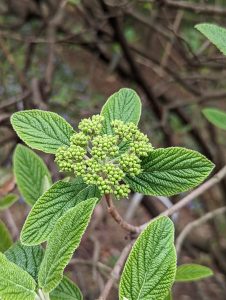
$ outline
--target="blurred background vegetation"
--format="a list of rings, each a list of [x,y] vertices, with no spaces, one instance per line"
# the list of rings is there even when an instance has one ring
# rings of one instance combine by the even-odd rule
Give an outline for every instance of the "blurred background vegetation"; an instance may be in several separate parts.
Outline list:
[[[12,130],[10,123],[10,115],[16,111],[35,108],[54,111],[61,115],[76,127],[79,119],[99,112],[107,97],[122,87],[129,87],[135,89],[141,97],[143,104],[143,114],[140,126],[149,136],[154,147],[183,146],[200,151],[216,164],[215,173],[226,164],[226,143],[225,132],[217,129],[207,122],[201,112],[204,107],[217,107],[226,110],[226,58],[195,29],[194,25],[204,22],[215,23],[226,27],[226,4],[224,0],[197,0],[191,1],[161,0],[32,0],[0,0],[0,193],[1,197],[16,190],[12,169],[12,156],[16,143],[20,142]],[[192,231],[184,243],[178,263],[195,262],[207,265],[214,269],[215,277],[199,282],[175,286],[175,299],[183,300],[196,299],[226,299],[226,221],[225,216],[218,217]],[[68,271],[82,289],[86,299],[95,299],[109,275],[108,268],[96,268],[94,262],[98,260],[111,267],[125,243],[125,233],[107,217],[106,208],[100,205],[95,217],[94,224],[89,230],[75,256],[75,265],[69,266]],[[190,222],[213,210],[226,205],[226,179],[194,201],[192,205],[180,211],[174,218],[178,234]],[[140,224],[157,215],[164,210],[164,205],[170,205],[180,199],[183,195],[169,199],[165,198],[145,197],[140,200],[140,204],[130,217],[135,224]],[[16,227],[20,229],[28,212],[27,208],[22,199],[0,215],[16,240],[18,234]],[[53,157],[39,153],[45,160],[52,172],[54,180],[60,179],[54,163]],[[129,214],[132,201],[126,200],[116,204],[123,215]],[[110,299],[117,299],[115,290]]]

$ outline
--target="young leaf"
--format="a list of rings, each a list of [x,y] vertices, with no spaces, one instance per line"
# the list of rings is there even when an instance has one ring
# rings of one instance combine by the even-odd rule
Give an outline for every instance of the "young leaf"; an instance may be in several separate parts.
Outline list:
[[[0,251],[3,252],[7,250],[12,244],[13,242],[9,231],[3,222],[0,219]]]
[[[32,148],[40,150],[47,153],[51,153],[55,154],[57,149],[62,146],[66,146],[70,145],[70,138],[74,131],[70,124],[63,119],[62,117],[55,113],[46,111],[38,110],[27,110],[25,111],[17,112],[12,115],[11,120],[12,125],[17,134],[26,144]]]
[[[209,175],[215,165],[201,154],[195,151],[178,147],[165,148],[165,149],[160,148],[150,152],[148,157],[143,159],[141,166],[143,171],[137,177],[128,176],[126,179],[127,182],[134,191],[149,195],[161,195],[170,196],[182,192],[184,192],[198,185]]]
[[[49,188],[52,185],[51,176],[47,167],[43,160],[34,152],[28,148],[20,144],[16,147],[13,158],[14,173],[19,190],[22,195],[24,199],[29,205],[33,205],[44,192],[47,183],[45,182],[48,181]]]
[[[123,271],[120,282],[119,295],[120,300],[124,297],[130,300],[161,300],[165,298],[169,292],[175,279],[176,267],[176,253],[174,245],[174,226],[171,220],[166,217],[159,217],[148,225],[148,226],[140,235],[133,247],[128,258]]]
[[[44,253],[43,249],[39,246],[28,247],[28,246],[23,245],[19,242],[17,242],[5,252],[5,256],[8,257],[6,258],[20,267],[32,276],[35,280],[37,283],[39,268],[43,258]]]
[[[221,27],[217,25],[207,23],[203,23],[195,26],[196,29],[198,30],[212,42],[222,53],[226,55],[226,29]]]
[[[80,290],[70,279],[65,276],[64,276],[62,280],[58,286],[50,293],[50,299],[53,300],[82,300],[83,298]]]
[[[208,267],[196,264],[186,264],[179,266],[177,269],[176,275],[176,279],[174,279],[178,282],[184,282],[195,281],[203,279],[209,277],[213,275],[213,271],[209,268]]]
[[[99,193],[95,186],[88,186],[79,179],[78,179],[73,182],[67,182],[59,181],[52,186],[42,197],[40,197],[33,207],[23,227],[21,234],[21,242],[26,245],[34,245],[39,244],[45,241],[48,237],[59,218],[68,210],[76,205],[80,202],[93,197],[99,197]]]
[[[23,299],[30,300],[34,300],[36,295],[35,290],[36,284],[33,278],[25,271],[19,267],[15,264],[9,261],[4,254],[0,253],[0,298],[3,300],[25,300]]]
[[[44,258],[41,265],[39,273],[39,286],[46,292],[50,292],[58,285],[62,278],[64,269],[69,262],[72,256],[74,251],[79,245],[82,237],[87,227],[91,217],[92,213],[98,199],[94,198],[93,199],[89,199],[80,203],[66,212],[59,220],[55,226],[49,237],[47,247]]]
[[[112,132],[111,121],[116,120],[121,120],[125,122],[125,123],[130,122],[134,122],[132,123],[138,124],[140,118],[141,112],[141,104],[140,99],[136,92],[133,90],[128,88],[125,88],[121,89],[112,95],[107,101],[103,107],[101,113],[105,118],[104,123],[104,133],[106,133],[111,134]]]
[[[202,111],[204,115],[210,123],[211,123],[217,127],[222,129],[226,130],[226,113],[218,109],[214,108],[206,108],[202,110]]]
[[[0,211],[8,208],[12,206],[18,199],[18,195],[14,194],[9,194],[5,196],[1,199],[0,200]]]

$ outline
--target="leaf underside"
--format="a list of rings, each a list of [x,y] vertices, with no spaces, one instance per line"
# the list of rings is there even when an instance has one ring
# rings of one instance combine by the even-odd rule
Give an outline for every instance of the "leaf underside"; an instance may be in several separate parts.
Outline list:
[[[95,186],[88,186],[84,183],[79,178],[72,182],[67,182],[59,181],[54,184],[42,197],[40,197],[33,207],[23,227],[21,234],[21,240],[23,244],[30,245],[35,245],[45,241],[53,229],[56,223],[61,216],[67,211],[71,208],[75,206],[79,203],[89,198],[99,197],[99,192]]]
[[[9,194],[5,196],[1,199],[0,200],[0,211],[3,210],[4,210],[12,206],[18,199],[18,195],[14,194]]]
[[[124,298],[131,300],[161,300],[165,298],[169,292],[174,281],[176,270],[176,253],[174,245],[174,226],[171,220],[166,217],[160,217],[149,224],[147,228],[142,232],[133,247],[125,265],[120,281],[119,296],[120,300]]]
[[[3,222],[0,219],[0,252],[4,252],[5,251],[11,246],[13,242],[9,231]]]
[[[15,264],[9,261],[4,254],[0,253],[0,298],[3,300],[24,300],[22,299],[30,300],[34,300],[36,294],[35,292],[36,284],[33,278],[26,272]]]
[[[46,179],[50,187],[52,183],[51,176],[47,167],[42,159],[38,155],[28,148],[22,145],[17,145],[13,158],[14,172],[16,179],[17,184],[20,192],[24,198],[24,199],[29,205],[33,205],[44,192],[45,191]]]
[[[195,281],[203,279],[209,277],[213,275],[213,271],[209,268],[208,267],[196,264],[185,264],[180,266],[177,268],[176,279],[174,279],[178,282],[184,282]]]
[[[39,110],[33,109],[35,110],[28,110],[14,113],[11,118],[11,122],[14,129],[19,137],[29,146],[34,149],[40,150],[47,153],[51,153],[55,154],[57,149],[62,146],[70,146],[70,138],[74,131],[70,124],[63,119],[62,117],[55,113],[46,111]]]
[[[108,134],[112,134],[113,130],[112,131],[111,121],[116,120],[121,120],[125,122],[125,123],[132,122],[136,124],[138,124],[140,118],[141,112],[141,102],[139,97],[135,91],[131,89],[127,88],[123,88],[109,97],[107,101],[103,107],[101,113],[104,117],[105,118],[104,123],[104,133]]]
[[[206,108],[202,110],[202,111],[204,115],[210,123],[211,123],[217,127],[221,129],[222,129],[226,130],[226,113],[218,109],[214,108]]]
[[[53,300],[82,300],[83,298],[80,290],[70,279],[65,276],[64,276],[62,280],[58,286],[50,293],[50,299]]]
[[[69,262],[75,250],[79,245],[82,237],[87,227],[91,217],[92,213],[98,199],[93,199],[89,199],[78,204],[73,208],[67,211],[58,221],[50,235],[48,241],[46,250],[45,255],[40,268],[39,275],[39,286],[46,292],[50,292],[59,284],[62,279],[64,269]]]
[[[226,54],[226,29],[214,24],[204,23],[194,26],[196,27],[195,28],[201,32],[205,37],[209,39],[209,41],[213,43],[225,56]]]
[[[138,175],[134,177],[130,176],[127,176],[126,181],[134,191],[149,195],[159,195],[170,196],[182,192],[184,192],[198,185],[209,175],[215,165],[201,154],[195,151],[178,147],[170,147],[168,148],[161,148],[151,151],[148,157],[144,158],[141,165],[143,171]]]

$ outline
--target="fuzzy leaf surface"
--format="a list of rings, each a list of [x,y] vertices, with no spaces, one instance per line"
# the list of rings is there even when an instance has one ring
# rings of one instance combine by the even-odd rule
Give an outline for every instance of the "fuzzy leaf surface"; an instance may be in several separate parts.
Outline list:
[[[29,110],[17,112],[12,115],[11,120],[12,125],[18,136],[29,146],[34,149],[40,150],[47,153],[51,153],[55,154],[57,149],[62,146],[66,146],[70,145],[70,138],[74,131],[70,124],[63,119],[62,117],[55,113],[46,111],[39,110],[33,109],[35,110]]]
[[[27,218],[22,230],[21,235],[21,240],[23,244],[30,245],[34,245],[39,244],[47,240],[48,237],[55,225],[58,220],[66,211],[75,206],[82,201],[91,198],[100,196],[95,186],[88,186],[79,179],[78,179],[73,182],[69,182],[59,181],[52,185],[52,187],[40,197],[33,207],[30,213]]]
[[[52,183],[51,176],[47,167],[43,160],[34,152],[28,148],[20,144],[16,147],[13,158],[14,169],[14,173],[19,190],[24,199],[29,205],[33,205],[44,192],[46,187],[46,181],[48,181],[49,188]]]
[[[213,271],[209,268],[208,267],[196,264],[186,264],[179,266],[177,269],[176,275],[176,279],[174,279],[178,282],[184,282],[195,281],[203,279],[209,277],[213,275]]]
[[[23,299],[30,300],[34,300],[36,295],[35,290],[36,284],[33,278],[25,271],[15,264],[9,261],[4,254],[0,253],[0,298],[3,300],[25,300]]]
[[[4,210],[12,206],[18,199],[18,195],[14,194],[9,194],[5,196],[1,199],[0,200],[0,211],[3,210]]]
[[[35,246],[29,247],[24,245],[19,242],[17,242],[5,252],[5,255],[8,259],[9,260],[14,263],[20,267],[32,276],[35,280],[37,283],[39,268],[43,258],[44,253],[43,249],[39,246]]]
[[[83,297],[80,290],[70,279],[65,276],[64,276],[62,280],[58,286],[50,293],[50,299],[53,300],[82,300],[83,298]]]
[[[12,244],[13,243],[11,235],[9,231],[3,222],[0,219],[0,252],[3,252],[7,250]]]
[[[140,118],[141,112],[141,102],[139,97],[135,91],[131,89],[127,88],[122,88],[117,92],[110,96],[105,104],[102,109],[101,113],[104,117],[105,118],[104,123],[104,133],[110,134],[114,131],[112,129],[111,122],[114,120],[121,120],[125,122],[125,123],[132,122],[136,124],[138,124]]]
[[[226,130],[226,113],[221,110],[214,108],[206,108],[202,110],[202,111],[204,115],[210,123],[211,123],[217,127],[221,129],[222,129]]]
[[[45,292],[49,292],[56,288],[62,279],[64,269],[69,262],[75,250],[79,245],[82,237],[87,227],[91,217],[93,211],[97,201],[94,197],[93,199],[89,199],[78,204],[73,208],[67,211],[59,220],[55,226],[49,237],[46,250],[45,255],[40,268],[39,275],[39,285]]]
[[[154,195],[169,196],[189,190],[200,184],[210,173],[215,165],[199,152],[179,147],[170,147],[168,148],[161,148],[151,151],[148,156],[142,160],[141,166],[143,170],[140,174],[134,177],[130,176],[126,177],[127,182],[134,191],[149,195]]]
[[[171,220],[166,217],[159,217],[159,218],[150,223],[144,231],[140,234],[131,251],[124,268],[120,281],[119,296],[120,300],[124,297],[130,300],[163,300],[168,294],[174,281],[176,272],[176,253],[174,245],[174,226]]]
[[[226,55],[226,29],[214,24],[204,23],[194,26],[198,30],[212,43],[225,55]]]

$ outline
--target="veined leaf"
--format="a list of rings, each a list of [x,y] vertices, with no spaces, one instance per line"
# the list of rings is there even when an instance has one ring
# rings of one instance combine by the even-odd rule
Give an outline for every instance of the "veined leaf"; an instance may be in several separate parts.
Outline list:
[[[2,300],[25,300],[23,299],[30,300],[34,300],[36,295],[35,290],[36,284],[33,278],[25,271],[19,267],[15,264],[9,261],[4,254],[0,253],[0,296]]]
[[[47,153],[51,153],[55,154],[57,149],[62,146],[66,146],[70,145],[70,138],[74,131],[70,124],[63,119],[62,117],[55,113],[46,111],[38,110],[28,110],[14,113],[11,118],[11,122],[13,127],[17,134],[26,144],[32,148],[40,150]]]
[[[18,199],[18,195],[14,194],[9,194],[5,196],[1,199],[0,200],[0,211],[8,208],[14,204]]]
[[[134,177],[130,176],[126,177],[126,181],[134,191],[149,195],[163,195],[168,196],[187,191],[188,190],[198,185],[209,175],[215,165],[201,154],[195,151],[178,147],[171,147],[164,149],[160,148],[149,153],[148,157],[144,158],[141,165],[143,170],[139,175]]]
[[[174,279],[178,282],[184,282],[195,281],[203,279],[209,277],[213,275],[213,271],[209,268],[208,267],[196,264],[186,264],[179,266],[177,269],[176,275],[176,279]]]
[[[20,267],[32,276],[35,280],[37,283],[39,268],[43,258],[44,252],[41,246],[34,246],[30,247],[23,245],[19,242],[17,242],[5,252],[5,255],[8,259],[9,260],[14,263]]]
[[[169,292],[175,279],[176,269],[176,253],[174,245],[174,226],[171,220],[166,217],[159,217],[148,225],[148,226],[140,235],[134,245],[127,260],[120,281],[119,296],[120,300],[124,297],[130,300],[161,300],[165,298]]]
[[[79,179],[72,182],[67,182],[59,181],[52,186],[44,195],[40,197],[33,207],[23,227],[21,234],[21,242],[26,245],[34,245],[39,244],[45,241],[48,237],[55,225],[59,218],[68,210],[76,205],[80,202],[93,197],[99,197],[99,192],[95,186],[88,186]]]
[[[140,118],[141,112],[141,104],[140,99],[136,92],[133,90],[128,88],[125,88],[121,89],[112,95],[107,101],[103,107],[101,113],[105,118],[104,123],[104,133],[106,133],[111,134],[112,132],[111,121],[116,120],[121,120],[125,122],[125,123],[130,122],[134,122],[132,123],[138,124]]]
[[[0,251],[3,252],[7,250],[12,244],[13,243],[10,232],[9,231],[3,222],[0,219]]]
[[[200,31],[203,35],[209,39],[209,41],[213,43],[222,53],[226,55],[226,29],[214,24],[204,23],[203,23],[195,26],[196,29]]]
[[[217,127],[222,129],[226,130],[226,113],[218,109],[214,108],[206,108],[202,110],[202,111],[204,115],[210,123],[211,123]]]
[[[172,300],[173,299],[172,294],[172,292],[168,293],[168,294],[164,300]]]
[[[80,290],[70,279],[65,276],[64,276],[62,280],[58,286],[50,293],[50,299],[53,300],[82,300],[83,298]]]
[[[17,145],[13,156],[14,172],[19,190],[24,199],[29,205],[33,205],[44,192],[46,188],[46,181],[48,181],[49,188],[52,183],[51,176],[47,167],[43,160],[34,152],[28,148],[22,145]]]
[[[94,198],[93,199],[89,199],[80,203],[66,212],[59,220],[55,226],[49,237],[47,247],[44,258],[41,265],[39,273],[39,284],[42,289],[46,292],[50,292],[58,285],[62,278],[64,269],[69,262],[75,250],[79,245],[82,237],[87,227],[91,217],[92,213],[98,199]]]

